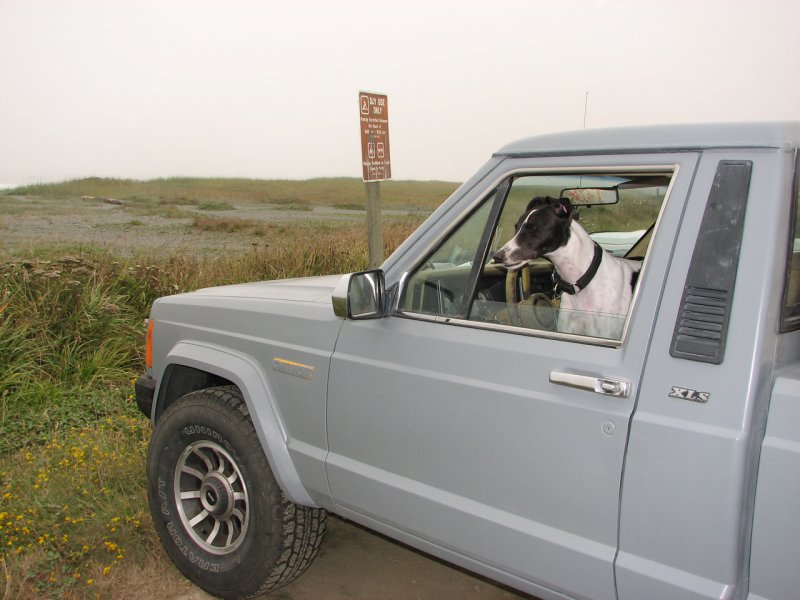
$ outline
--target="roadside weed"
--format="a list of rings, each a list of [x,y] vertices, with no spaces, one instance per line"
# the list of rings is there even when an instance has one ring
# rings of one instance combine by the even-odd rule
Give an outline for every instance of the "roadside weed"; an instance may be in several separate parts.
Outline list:
[[[170,567],[153,530],[146,501],[144,463],[151,427],[132,402],[132,383],[143,370],[145,323],[152,301],[161,296],[222,284],[348,272],[366,268],[368,256],[364,226],[349,224],[315,227],[303,224],[265,226],[249,250],[225,254],[180,251],[160,254],[144,250],[135,256],[122,256],[96,249],[71,255],[41,247],[24,257],[14,256],[0,264],[0,600],[44,598],[126,598],[153,597],[186,589],[183,578]],[[388,221],[384,231],[386,256],[419,225],[419,218]]]
[[[54,433],[44,445],[35,445],[6,454],[0,477],[0,559],[7,589],[15,591],[9,597],[62,595],[73,588],[90,587],[101,582],[131,556],[135,560],[154,546],[154,539],[149,529],[142,468],[150,426],[144,418],[124,416],[115,419],[106,418],[90,427],[67,429]]]

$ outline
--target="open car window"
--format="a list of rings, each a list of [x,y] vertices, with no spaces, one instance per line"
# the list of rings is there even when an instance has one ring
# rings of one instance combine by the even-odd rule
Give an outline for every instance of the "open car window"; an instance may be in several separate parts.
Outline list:
[[[515,175],[486,195],[483,201],[452,230],[406,279],[399,304],[400,311],[407,314],[442,318],[480,327],[508,327],[531,333],[576,333],[620,341],[630,307],[612,314],[588,313],[567,306],[558,290],[554,289],[553,265],[544,256],[528,261],[522,269],[510,270],[492,259],[499,249],[514,237],[519,220],[532,198],[568,199],[574,219],[592,240],[612,256],[631,259],[635,272],[640,269],[667,192],[672,172],[633,172],[521,174]],[[633,288],[636,284],[635,279],[622,283]]]

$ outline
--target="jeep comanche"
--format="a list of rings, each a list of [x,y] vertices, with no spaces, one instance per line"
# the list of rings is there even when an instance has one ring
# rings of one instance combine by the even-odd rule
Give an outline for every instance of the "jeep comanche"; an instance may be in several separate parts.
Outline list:
[[[543,599],[629,600],[770,599],[796,600],[800,593],[800,123],[741,123],[588,130],[523,139],[501,148],[377,269],[361,273],[209,288],[157,299],[149,317],[146,372],[137,382],[137,401],[154,425],[147,466],[149,499],[155,526],[170,558],[187,577],[212,594],[227,598],[252,597],[284,585],[302,573],[319,550],[327,512],[335,513],[421,550]],[[508,271],[490,257],[514,235],[516,222],[531,197],[570,198],[582,227],[610,252],[642,262],[626,314],[562,315],[551,263],[541,257]],[[614,320],[618,334],[606,339],[558,331],[563,318]]]

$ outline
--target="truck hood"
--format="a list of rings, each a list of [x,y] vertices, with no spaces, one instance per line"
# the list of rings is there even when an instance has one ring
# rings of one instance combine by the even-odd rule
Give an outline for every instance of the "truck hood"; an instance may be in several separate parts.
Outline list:
[[[332,292],[341,279],[342,275],[331,275],[239,284],[206,288],[190,292],[186,295],[209,297],[229,297],[280,300],[304,302],[330,303]]]

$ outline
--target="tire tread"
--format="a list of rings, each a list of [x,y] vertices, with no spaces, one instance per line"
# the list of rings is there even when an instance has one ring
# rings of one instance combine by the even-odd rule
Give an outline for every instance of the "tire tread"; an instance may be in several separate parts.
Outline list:
[[[178,565],[187,577],[211,593],[228,598],[253,598],[286,585],[302,574],[310,565],[318,553],[323,538],[327,514],[325,510],[295,504],[288,499],[280,488],[269,465],[241,392],[236,386],[223,386],[191,392],[170,406],[160,418],[159,422],[168,421],[170,416],[189,405],[206,407],[222,411],[226,417],[232,420],[240,435],[243,446],[260,449],[251,476],[258,477],[268,496],[273,499],[272,512],[273,534],[270,541],[277,557],[271,564],[265,564],[263,569],[242,578],[242,584],[237,591],[230,593],[214,588],[213,584],[206,585],[202,579]],[[148,457],[149,465],[154,457]]]

